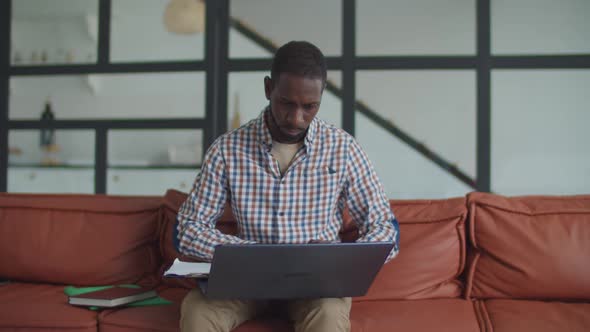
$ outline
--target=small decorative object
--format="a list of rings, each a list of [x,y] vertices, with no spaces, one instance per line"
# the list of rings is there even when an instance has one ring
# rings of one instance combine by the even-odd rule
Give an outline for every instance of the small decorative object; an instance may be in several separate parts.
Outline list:
[[[13,57],[13,63],[16,64],[20,64],[22,61],[22,56],[20,52],[19,51],[15,51]]]
[[[8,149],[8,160],[9,164],[16,164],[20,162],[22,158],[23,154],[23,150],[20,148],[16,146],[9,146]]]
[[[43,152],[43,156],[40,164],[47,165],[56,165],[60,163],[59,161],[58,154],[61,148],[56,143],[55,133],[55,129],[51,128],[42,128],[40,134],[40,146]],[[43,111],[41,117],[41,121],[48,125],[55,120],[55,116],[53,112],[51,104],[49,100],[47,100]]]
[[[240,127],[241,126],[241,122],[239,108],[239,94],[235,92],[234,99],[234,110],[231,122],[231,130],[236,129]]]
[[[58,62],[64,61],[66,60],[65,55],[66,53],[64,49],[63,48],[59,48],[56,52],[56,58]]]
[[[48,59],[48,55],[46,51],[42,51],[41,54],[40,58],[41,62],[41,63],[45,64],[46,63]]]
[[[33,51],[31,55],[31,63],[33,64],[37,64],[39,61],[39,54],[35,51]]]
[[[70,63],[74,62],[74,58],[75,58],[73,50],[68,50],[66,53],[65,57],[66,63]]]
[[[165,10],[164,17],[164,24],[168,32],[179,34],[191,34],[203,32],[205,28],[205,5],[202,0],[170,0]]]

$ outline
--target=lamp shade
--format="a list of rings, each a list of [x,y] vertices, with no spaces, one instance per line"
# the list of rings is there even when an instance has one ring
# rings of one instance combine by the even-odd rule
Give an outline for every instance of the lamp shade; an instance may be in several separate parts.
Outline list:
[[[180,34],[190,34],[203,32],[205,27],[205,4],[199,0],[171,0],[166,7],[164,15],[164,25],[169,32]]]

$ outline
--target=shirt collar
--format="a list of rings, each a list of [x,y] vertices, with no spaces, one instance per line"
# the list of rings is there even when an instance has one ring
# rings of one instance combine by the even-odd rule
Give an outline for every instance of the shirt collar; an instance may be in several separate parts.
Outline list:
[[[269,129],[266,123],[265,118],[266,116],[270,116],[270,108],[268,105],[262,112],[258,119],[258,128],[257,132],[258,140],[261,144],[265,146],[270,150],[272,146],[272,137]],[[312,121],[309,126],[304,140],[305,145],[311,145],[316,137],[318,131],[319,121],[316,116]]]

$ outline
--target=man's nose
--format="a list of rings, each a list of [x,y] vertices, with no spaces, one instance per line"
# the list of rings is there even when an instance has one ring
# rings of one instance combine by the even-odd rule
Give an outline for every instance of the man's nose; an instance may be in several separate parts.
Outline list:
[[[301,109],[297,108],[289,112],[288,121],[291,127],[300,128],[303,123],[303,112]]]

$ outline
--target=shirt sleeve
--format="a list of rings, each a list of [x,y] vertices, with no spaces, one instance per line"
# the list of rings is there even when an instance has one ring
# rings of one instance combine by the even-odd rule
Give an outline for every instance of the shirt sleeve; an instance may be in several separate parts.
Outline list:
[[[211,262],[214,252],[215,246],[222,244],[240,244],[253,242],[243,240],[235,236],[224,234],[214,227],[222,213],[229,195],[227,175],[224,160],[218,144],[214,143],[207,152],[200,172],[187,199],[180,208],[177,215],[176,240],[177,249],[180,253],[202,259]]]
[[[366,155],[359,145],[353,138],[350,145],[347,164],[346,201],[346,205],[349,211],[351,217],[356,224],[359,230],[359,237],[356,242],[389,242],[393,243],[393,248],[385,261],[388,261],[394,258],[399,252],[399,225],[390,206],[383,188],[371,163]]]

